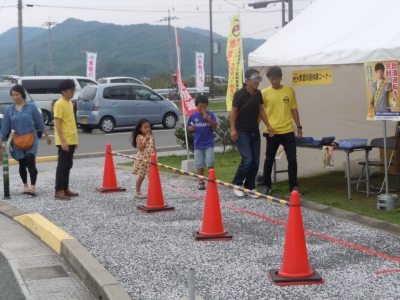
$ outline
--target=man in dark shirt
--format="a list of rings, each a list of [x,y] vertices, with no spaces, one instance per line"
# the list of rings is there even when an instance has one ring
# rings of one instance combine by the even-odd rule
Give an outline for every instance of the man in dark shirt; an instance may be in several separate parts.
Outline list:
[[[231,135],[231,139],[235,141],[242,158],[241,162],[237,170],[234,178],[232,184],[240,186],[244,183],[244,188],[255,191],[255,180],[259,169],[260,151],[260,146],[261,142],[259,128],[259,118],[263,121],[268,128],[270,136],[274,136],[274,132],[269,123],[263,107],[263,101],[261,93],[258,89],[259,84],[262,80],[259,71],[254,69],[250,69],[245,72],[245,82],[244,87],[234,93],[230,118]],[[238,190],[234,190],[236,197],[243,197],[244,193]]]

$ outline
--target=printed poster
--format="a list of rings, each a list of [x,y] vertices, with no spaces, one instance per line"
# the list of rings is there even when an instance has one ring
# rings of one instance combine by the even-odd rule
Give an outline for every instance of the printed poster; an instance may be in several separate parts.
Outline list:
[[[322,150],[322,154],[323,168],[332,169],[334,168],[334,156],[333,147],[328,146],[324,146]]]
[[[241,31],[239,15],[235,15],[230,21],[230,27],[228,35],[226,52],[228,65],[228,82],[226,99],[227,111],[231,111],[233,97],[235,92],[242,87],[243,80],[242,69],[243,71],[242,58],[241,35]]]
[[[364,62],[364,68],[366,77],[367,99],[367,120],[385,120],[400,121],[399,89],[398,68],[399,61],[395,60],[390,61],[384,61]]]

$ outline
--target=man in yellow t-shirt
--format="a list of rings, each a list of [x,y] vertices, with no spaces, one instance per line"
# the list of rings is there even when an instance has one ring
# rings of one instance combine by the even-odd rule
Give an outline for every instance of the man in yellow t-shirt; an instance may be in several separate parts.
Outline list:
[[[270,136],[267,128],[265,128],[263,135],[266,139],[267,143],[266,154],[266,158],[264,163],[263,180],[263,185],[262,194],[269,195],[271,192],[272,181],[271,180],[271,175],[276,153],[280,145],[282,145],[286,154],[288,162],[289,188],[290,193],[294,190],[298,191],[300,196],[302,193],[298,190],[297,175],[297,168],[296,145],[295,141],[296,137],[293,128],[293,120],[297,127],[297,138],[302,138],[302,128],[300,121],[295,92],[290,86],[285,86],[281,84],[282,76],[282,71],[280,67],[275,66],[268,69],[267,76],[272,86],[266,88],[262,91],[263,103],[267,117],[271,126],[274,130],[274,135]]]
[[[78,146],[78,137],[76,124],[72,102],[70,101],[73,97],[75,92],[75,84],[73,80],[68,79],[60,82],[59,87],[62,96],[55,104],[53,109],[55,122],[55,143],[58,148],[58,163],[56,171],[55,190],[55,200],[70,200],[71,197],[78,196],[80,194],[73,192],[69,189],[69,181],[70,171],[73,165],[73,157],[75,150]]]

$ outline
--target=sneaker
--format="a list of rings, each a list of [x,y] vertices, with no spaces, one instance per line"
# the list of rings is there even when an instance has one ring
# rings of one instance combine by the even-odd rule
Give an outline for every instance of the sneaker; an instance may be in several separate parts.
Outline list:
[[[234,189],[234,193],[236,197],[243,197],[244,195],[244,193],[242,191]]]
[[[297,191],[299,195],[300,196],[304,194],[299,190],[297,186],[295,186],[295,188],[294,186],[292,190],[289,189],[289,192],[291,195],[292,191]]]
[[[197,189],[201,190],[205,190],[205,182],[204,181],[200,181],[199,184],[199,188]]]
[[[252,194],[245,194],[251,198],[256,199],[260,197]],[[258,191],[255,189],[250,190],[255,193]]]
[[[261,191],[262,194],[266,195],[270,195],[271,193],[271,188],[267,187],[268,186],[263,186],[262,190]]]

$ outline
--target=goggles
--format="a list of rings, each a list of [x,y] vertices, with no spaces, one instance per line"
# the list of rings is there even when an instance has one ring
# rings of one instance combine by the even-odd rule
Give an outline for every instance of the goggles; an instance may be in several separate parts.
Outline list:
[[[256,83],[260,83],[262,81],[262,77],[259,75],[255,76],[252,76],[247,79],[250,80]]]

